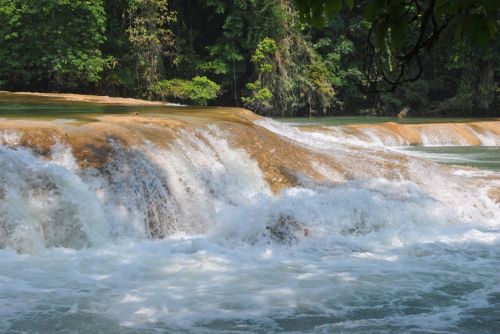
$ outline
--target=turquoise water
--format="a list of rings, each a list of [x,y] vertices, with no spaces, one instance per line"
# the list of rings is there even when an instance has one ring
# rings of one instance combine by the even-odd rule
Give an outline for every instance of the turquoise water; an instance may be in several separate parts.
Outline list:
[[[388,145],[391,149],[395,149],[406,154],[431,160],[435,162],[452,165],[458,165],[496,171],[500,170],[500,146],[406,146],[394,148]],[[374,117],[352,116],[342,116],[338,117],[297,118],[277,118],[277,120],[296,127],[307,126],[339,126],[355,124],[378,124],[388,122],[394,122],[402,124],[451,123],[456,123],[482,121],[494,121],[494,118],[405,118],[401,119],[394,117]],[[336,136],[342,135],[337,133]]]
[[[19,118],[42,119],[73,118],[81,118],[90,115],[113,114],[132,113],[137,111],[144,112],[158,110],[157,106],[152,107],[146,106],[108,105],[83,102],[74,102],[62,101],[51,98],[29,97],[16,97],[0,95],[0,118]]]
[[[413,155],[429,159],[436,162],[446,164],[467,166],[490,170],[500,171],[500,147],[496,146],[491,147],[481,146],[444,146],[434,147],[412,146],[402,148],[402,151]]]
[[[178,110],[177,107],[118,105],[111,105],[92,103],[81,101],[67,101],[54,97],[49,97],[31,96],[7,94],[0,94],[0,118],[37,118],[44,119],[67,118],[83,118],[90,115],[113,114],[122,114],[138,112],[145,113],[154,113]],[[274,119],[295,126],[302,126],[315,125],[334,126],[354,124],[375,124],[387,122],[394,122],[402,124],[451,123],[493,120],[498,120],[494,118],[406,118],[400,119],[396,117],[362,116],[332,116],[334,117],[291,118],[283,117]],[[183,107],[182,110],[199,110],[204,107]]]
[[[43,120],[48,121],[64,119],[65,120],[75,120],[83,123],[96,121],[96,116],[105,115],[130,115],[138,113],[143,114],[168,114],[172,115],[181,112],[191,112],[195,113],[208,111],[211,107],[188,106],[174,105],[156,105],[110,104],[82,101],[73,101],[65,100],[59,97],[30,96],[9,94],[0,92],[0,119],[10,119]]]

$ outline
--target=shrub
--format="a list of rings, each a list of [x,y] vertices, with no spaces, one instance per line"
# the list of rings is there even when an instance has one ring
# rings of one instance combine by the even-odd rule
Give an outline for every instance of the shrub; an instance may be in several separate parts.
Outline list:
[[[242,102],[244,103],[245,107],[250,108],[256,110],[266,110],[271,108],[270,100],[271,101],[273,97],[272,93],[267,87],[263,87],[260,81],[247,83],[246,88],[250,91],[250,95],[246,97],[242,97]]]
[[[196,76],[191,80],[187,80],[176,78],[159,82],[155,87],[155,93],[164,98],[173,98],[174,100],[189,101],[196,105],[206,105],[208,101],[216,98],[220,91],[220,86],[206,77],[204,76]]]

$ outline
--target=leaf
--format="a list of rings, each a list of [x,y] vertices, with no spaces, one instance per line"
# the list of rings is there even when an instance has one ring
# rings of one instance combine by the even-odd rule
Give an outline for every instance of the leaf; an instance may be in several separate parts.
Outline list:
[[[354,5],[354,0],[345,0],[345,3],[348,5],[349,9],[352,9]]]
[[[323,3],[318,1],[316,2],[312,2],[311,5],[311,22],[315,28],[323,28],[325,23],[323,17]]]
[[[478,34],[476,38],[477,43],[483,48],[487,46],[491,38],[489,26],[485,20],[482,20],[479,25]]]
[[[365,12],[365,16],[368,21],[370,22],[374,22],[377,15],[378,10],[379,6],[378,7],[377,1],[372,1],[367,7]]]
[[[396,49],[400,49],[403,47],[405,39],[405,35],[406,25],[403,20],[398,22],[393,22],[390,26],[391,39],[393,47]]]
[[[326,0],[325,3],[325,12],[327,16],[327,17],[331,17],[338,13],[342,8],[343,4],[342,0]]]
[[[436,19],[440,24],[446,16],[444,15],[446,8],[448,5],[449,0],[437,0],[436,3],[434,10],[434,15]]]
[[[385,48],[387,44],[386,40],[386,36],[388,29],[388,27],[386,23],[380,23],[375,27],[374,31],[376,31],[376,38],[377,46],[381,49],[385,49]]]
[[[483,6],[486,11],[492,15],[498,10],[499,6],[498,0],[479,0],[480,4]]]
[[[490,33],[490,28],[484,16],[480,14],[475,14],[470,16],[470,17],[465,28],[465,31],[470,38],[477,43],[482,47],[485,47],[489,41],[491,36]]]
[[[464,7],[464,2],[468,2],[465,0],[454,0],[448,2],[446,8],[446,14],[448,14],[450,16],[457,13],[459,11]]]
[[[487,21],[486,19],[486,23],[488,27],[490,36],[492,38],[494,38],[498,30],[498,23],[496,20],[492,19],[488,19]]]

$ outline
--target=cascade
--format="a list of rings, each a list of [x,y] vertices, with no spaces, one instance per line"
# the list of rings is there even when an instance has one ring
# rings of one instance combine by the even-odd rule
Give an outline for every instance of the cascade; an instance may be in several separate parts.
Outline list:
[[[0,120],[0,262],[0,332],[30,332],[43,327],[129,333],[163,331],[213,333],[289,331],[316,332],[377,332],[389,327],[399,332],[439,330],[448,333],[474,331],[475,321],[481,319],[481,329],[498,329],[499,290],[496,269],[500,263],[500,172],[438,164],[390,148],[403,145],[499,145],[500,129],[497,121],[464,124],[393,124],[295,128],[236,108],[169,108],[153,105],[114,114],[87,114],[62,117],[6,117]]]

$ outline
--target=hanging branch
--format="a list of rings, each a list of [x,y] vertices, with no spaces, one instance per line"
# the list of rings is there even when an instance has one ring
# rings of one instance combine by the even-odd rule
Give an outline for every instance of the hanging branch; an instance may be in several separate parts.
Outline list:
[[[374,21],[367,37],[367,52],[364,58],[364,68],[365,78],[368,89],[365,86],[364,91],[372,93],[385,92],[394,92],[401,84],[418,80],[423,72],[422,60],[421,57],[423,52],[432,48],[439,38],[443,31],[448,25],[451,18],[445,20],[439,25],[435,16],[436,4],[436,0],[431,0],[425,8],[415,0],[405,4],[405,10],[402,18],[406,20],[410,25],[418,25],[417,40],[405,48],[409,51],[398,51],[393,47],[389,46],[386,37],[382,46],[377,45],[373,38],[374,30],[381,25],[390,25],[391,20],[395,19],[388,14]],[[397,52],[395,60],[391,60],[391,52]],[[378,87],[381,82],[385,87]],[[396,67],[395,71],[390,67]]]

